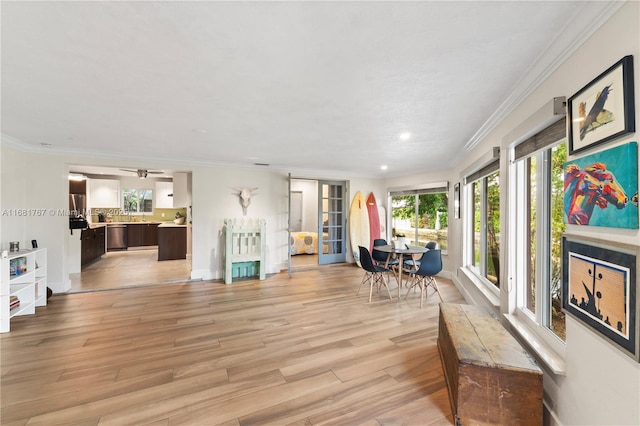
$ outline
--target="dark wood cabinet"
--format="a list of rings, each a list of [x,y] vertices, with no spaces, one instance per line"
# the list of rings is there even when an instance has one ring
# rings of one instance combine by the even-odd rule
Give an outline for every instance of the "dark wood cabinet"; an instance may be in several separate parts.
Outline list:
[[[127,247],[134,247],[143,246],[143,233],[144,229],[142,225],[127,224]]]
[[[146,223],[129,223],[127,226],[127,247],[153,246],[158,245],[158,224]]]
[[[78,181],[74,180],[69,180],[69,193],[72,194],[86,194],[86,180],[82,180]]]
[[[81,231],[81,265],[84,265],[102,256],[105,252],[105,228],[103,226],[95,228],[88,228]]]
[[[164,226],[158,228],[158,261],[166,260],[186,259],[187,241],[187,231],[186,226]]]
[[[158,245],[158,224],[148,224],[143,233],[143,242],[145,246],[154,246]]]
[[[95,243],[94,250],[95,257],[99,257],[106,253],[106,231],[104,226],[99,227],[95,229]]]
[[[92,229],[85,229],[81,231],[81,265],[84,265],[90,261],[90,255],[92,238],[91,237]]]

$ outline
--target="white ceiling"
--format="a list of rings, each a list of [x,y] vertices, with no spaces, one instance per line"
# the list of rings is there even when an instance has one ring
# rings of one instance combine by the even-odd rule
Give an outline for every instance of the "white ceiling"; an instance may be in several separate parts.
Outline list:
[[[2,134],[31,148],[63,153],[76,152],[108,157],[111,166],[117,158],[137,160],[136,168],[150,168],[164,160],[179,164],[267,164],[280,169],[340,172],[365,176],[403,175],[419,171],[450,169],[477,140],[478,134],[534,88],[535,81],[601,22],[593,18],[613,7],[607,2],[451,2],[154,2],[13,2],[1,1]],[[398,137],[404,131],[412,134],[405,142]]]

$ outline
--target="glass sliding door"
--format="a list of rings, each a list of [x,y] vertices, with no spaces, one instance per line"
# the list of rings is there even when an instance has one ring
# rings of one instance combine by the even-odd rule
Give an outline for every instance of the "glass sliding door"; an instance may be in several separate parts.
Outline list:
[[[397,191],[391,191],[392,239],[401,241],[407,244],[424,247],[426,243],[432,241],[437,242],[439,247],[443,252],[447,252],[448,242],[448,183],[436,184],[431,188]]]

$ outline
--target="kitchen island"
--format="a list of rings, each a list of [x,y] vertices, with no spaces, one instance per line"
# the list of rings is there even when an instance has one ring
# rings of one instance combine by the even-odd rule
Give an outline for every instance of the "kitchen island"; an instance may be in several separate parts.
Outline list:
[[[180,225],[172,223],[163,223],[158,226],[158,261],[182,259],[186,259],[187,251],[187,224]]]

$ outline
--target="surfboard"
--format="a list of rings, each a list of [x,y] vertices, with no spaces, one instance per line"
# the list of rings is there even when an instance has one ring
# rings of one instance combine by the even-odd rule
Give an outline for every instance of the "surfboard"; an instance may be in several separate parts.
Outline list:
[[[382,238],[386,240],[388,239],[387,235],[386,226],[386,212],[385,207],[379,205],[377,206],[378,210],[378,214],[380,223],[380,238]]]
[[[380,220],[376,200],[374,194],[370,193],[366,201],[369,223],[370,234],[369,249],[372,253],[373,245],[373,241],[380,238]]]
[[[369,247],[370,234],[368,212],[365,199],[359,190],[355,195],[350,206],[349,219],[349,230],[350,242],[353,256],[359,266],[361,266],[359,259],[359,246]]]

